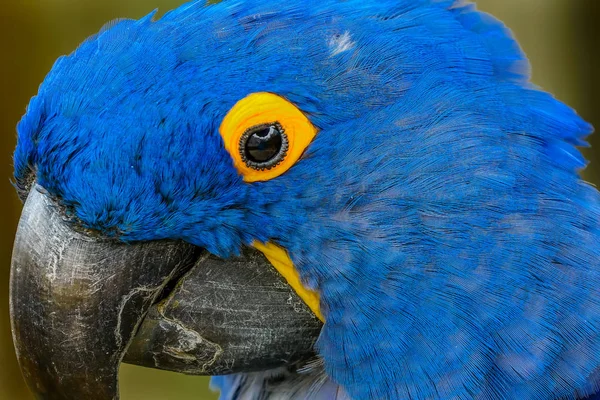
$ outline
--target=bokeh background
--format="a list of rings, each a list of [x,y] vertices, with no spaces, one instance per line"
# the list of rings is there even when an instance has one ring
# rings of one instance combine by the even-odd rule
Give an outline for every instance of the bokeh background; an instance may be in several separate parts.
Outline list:
[[[0,176],[0,322],[0,399],[31,400],[25,387],[13,352],[8,313],[8,282],[11,247],[21,205],[10,183],[12,168],[11,154],[15,144],[15,126],[31,97],[57,57],[71,52],[84,39],[98,30],[105,22],[118,17],[140,18],[158,7],[160,14],[185,2],[184,0],[2,0],[0,6]],[[600,129],[600,0],[477,0],[478,7],[495,15],[506,22],[514,32],[533,63],[533,81],[575,108],[581,115]],[[207,388],[207,378],[193,377],[124,365],[121,369],[121,395],[123,400],[188,400],[208,400],[217,398]],[[586,149],[585,153],[592,165],[583,173],[588,182],[600,182],[600,132],[597,137],[592,137],[591,144],[597,143],[596,149]]]

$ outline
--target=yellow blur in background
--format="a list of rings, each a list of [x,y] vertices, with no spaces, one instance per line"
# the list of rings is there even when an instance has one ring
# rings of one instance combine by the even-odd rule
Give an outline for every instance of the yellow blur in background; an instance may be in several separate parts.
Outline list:
[[[0,138],[0,225],[0,344],[0,399],[28,400],[32,398],[25,387],[18,368],[12,345],[8,312],[8,283],[11,249],[21,205],[10,183],[12,172],[12,153],[16,140],[15,126],[55,59],[74,50],[78,44],[109,20],[122,17],[139,18],[158,8],[161,14],[184,3],[184,0],[2,0],[0,7]],[[533,81],[576,109],[584,118],[600,128],[600,0],[478,0],[478,6],[505,21],[514,32],[533,63]],[[208,390],[208,378],[194,377],[124,365],[121,369],[121,399],[126,400],[204,400],[217,399],[216,395]],[[583,176],[590,182],[598,182],[600,141],[600,133],[590,141],[598,143],[598,149],[584,150],[592,163]]]

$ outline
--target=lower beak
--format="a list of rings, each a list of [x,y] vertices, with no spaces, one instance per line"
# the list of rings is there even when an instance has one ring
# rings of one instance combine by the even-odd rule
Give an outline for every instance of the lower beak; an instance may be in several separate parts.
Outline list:
[[[142,319],[168,282],[191,266],[200,254],[195,246],[181,242],[171,241],[129,244],[98,238],[74,231],[47,197],[34,188],[26,202],[19,225],[12,258],[10,305],[13,336],[16,350],[23,374],[30,388],[42,399],[113,399],[118,397],[117,376],[119,364]]]

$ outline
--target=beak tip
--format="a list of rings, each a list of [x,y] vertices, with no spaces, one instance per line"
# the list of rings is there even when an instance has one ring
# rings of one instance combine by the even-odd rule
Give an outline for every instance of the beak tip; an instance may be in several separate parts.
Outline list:
[[[169,280],[182,269],[193,264],[198,254],[194,246],[180,242],[169,241],[149,243],[127,244],[87,237],[74,231],[47,197],[38,190],[32,190],[25,204],[15,240],[11,270],[10,300],[12,329],[16,352],[26,381],[40,399],[77,399],[104,400],[118,398],[118,368],[128,346],[144,316]]]

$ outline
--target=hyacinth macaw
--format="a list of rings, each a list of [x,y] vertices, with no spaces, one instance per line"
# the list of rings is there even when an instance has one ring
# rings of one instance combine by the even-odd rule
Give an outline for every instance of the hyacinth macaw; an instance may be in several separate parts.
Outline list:
[[[14,156],[16,188],[26,201],[15,244],[11,283],[11,309],[15,344],[23,372],[32,390],[43,399],[110,399],[119,396],[115,373],[121,360],[191,373],[225,376],[212,379],[224,399],[577,399],[600,390],[600,195],[577,175],[586,163],[577,148],[592,130],[573,110],[529,83],[529,63],[505,25],[467,3],[453,0],[317,1],[227,1],[213,5],[191,1],[154,22],[152,17],[114,22],[55,64],[18,126],[18,143]],[[178,318],[164,314],[168,307]]]

